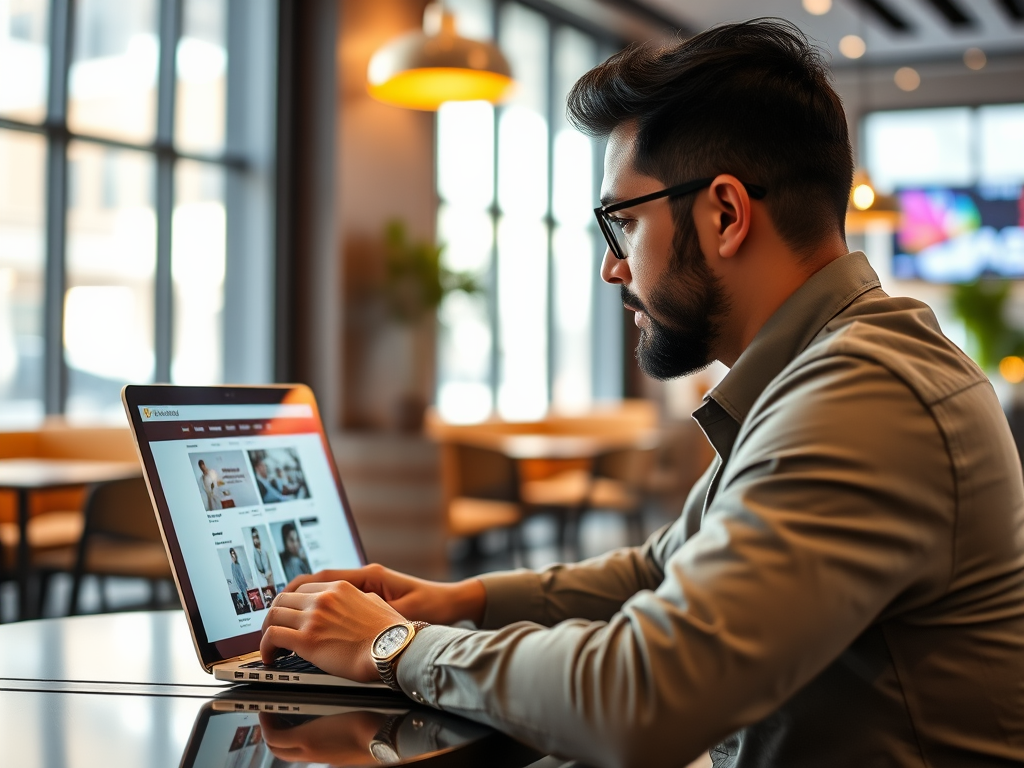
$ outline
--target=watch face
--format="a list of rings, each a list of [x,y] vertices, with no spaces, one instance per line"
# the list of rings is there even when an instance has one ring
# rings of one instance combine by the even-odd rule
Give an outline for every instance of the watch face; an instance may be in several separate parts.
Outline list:
[[[402,759],[394,748],[381,741],[373,741],[369,746],[370,753],[377,762],[384,765],[388,765],[397,763]]]
[[[379,658],[386,658],[398,650],[402,645],[409,633],[409,628],[403,625],[399,625],[391,628],[382,634],[373,645],[373,654]]]

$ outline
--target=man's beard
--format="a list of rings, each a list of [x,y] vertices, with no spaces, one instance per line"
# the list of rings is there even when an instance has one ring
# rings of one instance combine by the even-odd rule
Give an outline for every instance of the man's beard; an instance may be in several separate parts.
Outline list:
[[[678,230],[673,245],[674,250],[668,275],[651,293],[646,306],[622,284],[621,291],[623,303],[644,312],[648,318],[647,328],[641,328],[640,337],[635,353],[641,371],[656,379],[666,380],[698,372],[708,367],[714,360],[712,351],[720,333],[721,318],[729,311],[729,301],[719,279],[711,272],[705,261],[691,214],[679,216]],[[656,312],[663,320],[655,319],[649,310]]]

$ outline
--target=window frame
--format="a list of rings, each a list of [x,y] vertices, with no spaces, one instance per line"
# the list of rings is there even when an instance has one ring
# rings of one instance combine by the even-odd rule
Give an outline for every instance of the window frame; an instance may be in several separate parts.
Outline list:
[[[133,143],[87,132],[73,132],[68,125],[68,81],[73,58],[76,0],[50,0],[48,21],[49,65],[44,122],[29,123],[0,115],[0,130],[41,135],[46,141],[43,244],[43,410],[46,415],[61,415],[66,411],[69,375],[64,352],[64,304],[67,287],[68,147],[72,142],[145,153],[155,159],[153,198],[156,223],[156,261],[154,279],[154,382],[170,382],[173,345],[172,217],[175,205],[175,172],[179,161],[192,161],[222,168],[225,176],[224,200],[227,220],[224,334],[242,329],[252,321],[240,315],[244,302],[231,294],[256,288],[269,309],[261,342],[245,341],[232,361],[225,343],[224,379],[250,382],[271,379],[273,362],[273,194],[261,190],[274,187],[263,179],[272,172],[276,137],[272,128],[257,137],[250,126],[255,118],[275,126],[278,7],[275,1],[226,0],[226,36],[227,58],[224,150],[216,154],[181,150],[174,144],[178,44],[182,35],[185,0],[157,0],[159,52],[156,82],[156,131],[151,143]],[[238,222],[254,215],[269,223],[259,236],[242,232]],[[236,275],[243,286],[231,287]],[[264,246],[255,245],[261,236]]]
[[[564,106],[556,86],[556,40],[561,29],[569,28],[594,40],[599,63],[624,46],[626,42],[598,26],[549,4],[532,0],[481,0],[485,5],[489,3],[491,39],[500,40],[503,9],[510,5],[519,5],[543,17],[547,24],[547,59],[544,64],[546,96],[543,115],[547,128],[546,208],[542,219],[545,230],[547,292],[545,314],[546,338],[546,400],[549,407],[553,404],[558,357],[554,249],[553,238],[558,225],[553,208],[554,154],[559,112]],[[608,291],[600,279],[599,266],[604,253],[604,239],[595,221],[591,220],[586,227],[594,245],[594,261],[591,310],[590,365],[591,392],[594,400],[620,399],[625,389],[624,332],[620,321],[621,305],[618,291]],[[501,119],[505,107],[497,104],[493,109],[492,202],[487,211],[493,235],[484,280],[487,319],[491,340],[487,381],[492,413],[499,411],[499,392],[502,379],[501,315],[498,279],[498,225],[505,215],[499,200]],[[593,197],[596,201],[600,194],[605,140],[593,140]],[[439,207],[448,203],[435,180]],[[442,380],[438,375],[434,400],[438,402]],[[435,140],[435,168],[439,168],[438,145]],[[437,370],[441,372],[440,347]]]

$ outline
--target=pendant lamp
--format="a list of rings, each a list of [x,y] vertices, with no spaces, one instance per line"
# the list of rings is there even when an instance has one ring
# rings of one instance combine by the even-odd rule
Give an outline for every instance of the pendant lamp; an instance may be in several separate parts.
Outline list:
[[[368,70],[368,89],[371,96],[385,103],[413,109],[435,111],[445,102],[482,100],[495,104],[506,96],[513,82],[509,65],[499,49],[491,42],[471,40],[456,34],[454,15],[438,3],[432,3],[425,9],[423,30],[409,33],[393,40],[378,50],[371,59]]]
[[[900,215],[898,202],[894,196],[880,194],[876,191],[866,170],[862,168],[855,172],[854,179],[847,211],[846,224],[847,232],[858,233],[876,225],[886,225],[893,228],[898,224]]]
[[[861,167],[855,170],[850,197],[848,203],[846,221],[846,231],[850,233],[861,234],[870,229],[887,227],[893,229],[898,225],[900,217],[898,201],[894,196],[878,194],[866,169]],[[867,81],[864,71],[864,57],[858,57],[855,72],[859,101],[858,109],[866,110],[868,102]],[[867,39],[863,16],[859,8],[856,13],[858,28],[858,38],[862,41]]]

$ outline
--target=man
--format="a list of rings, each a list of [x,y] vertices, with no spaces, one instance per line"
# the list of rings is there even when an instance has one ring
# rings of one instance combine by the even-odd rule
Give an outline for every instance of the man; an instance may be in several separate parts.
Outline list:
[[[254,549],[253,552],[253,557],[256,569],[266,581],[267,586],[274,587],[274,579],[272,562],[269,552],[262,550],[260,534],[256,527],[251,527],[251,536]]]
[[[286,501],[286,497],[273,487],[265,460],[260,454],[253,453],[253,464],[256,475],[256,481],[264,504],[271,504]]]
[[[206,499],[206,511],[214,511],[222,508],[222,504],[216,493],[219,478],[216,472],[208,467],[203,460],[199,460],[197,465],[201,473],[201,481]]]
[[[283,547],[280,554],[286,578],[291,581],[302,575],[311,575],[311,569],[303,552],[296,526],[291,522],[287,522],[282,525],[280,532]]]
[[[236,591],[240,598],[239,602],[241,603],[245,612],[249,612],[250,606],[248,595],[249,586],[247,580],[237,556],[236,550],[230,547],[229,554],[231,561],[231,572]]]
[[[708,749],[716,766],[992,766],[1024,763],[1024,483],[1005,419],[987,378],[941,334],[930,310],[916,301],[886,297],[862,253],[847,253],[843,228],[853,166],[844,114],[819,54],[787,23],[764,20],[720,27],[668,48],[633,47],[586,74],[570,94],[569,117],[591,134],[608,136],[600,219],[608,244],[601,277],[618,286],[642,333],[636,354],[643,370],[659,378],[684,375],[719,359],[732,369],[694,414],[718,456],[691,493],[680,518],[639,547],[536,573],[521,570],[442,586],[376,567],[308,576],[279,596],[264,625],[263,654],[291,648],[325,669],[358,679],[391,678],[412,698],[490,724],[543,750],[598,765],[683,765]],[[405,619],[441,624],[468,619],[481,630],[435,626],[389,629]],[[405,649],[372,658],[369,645],[380,632]]]

